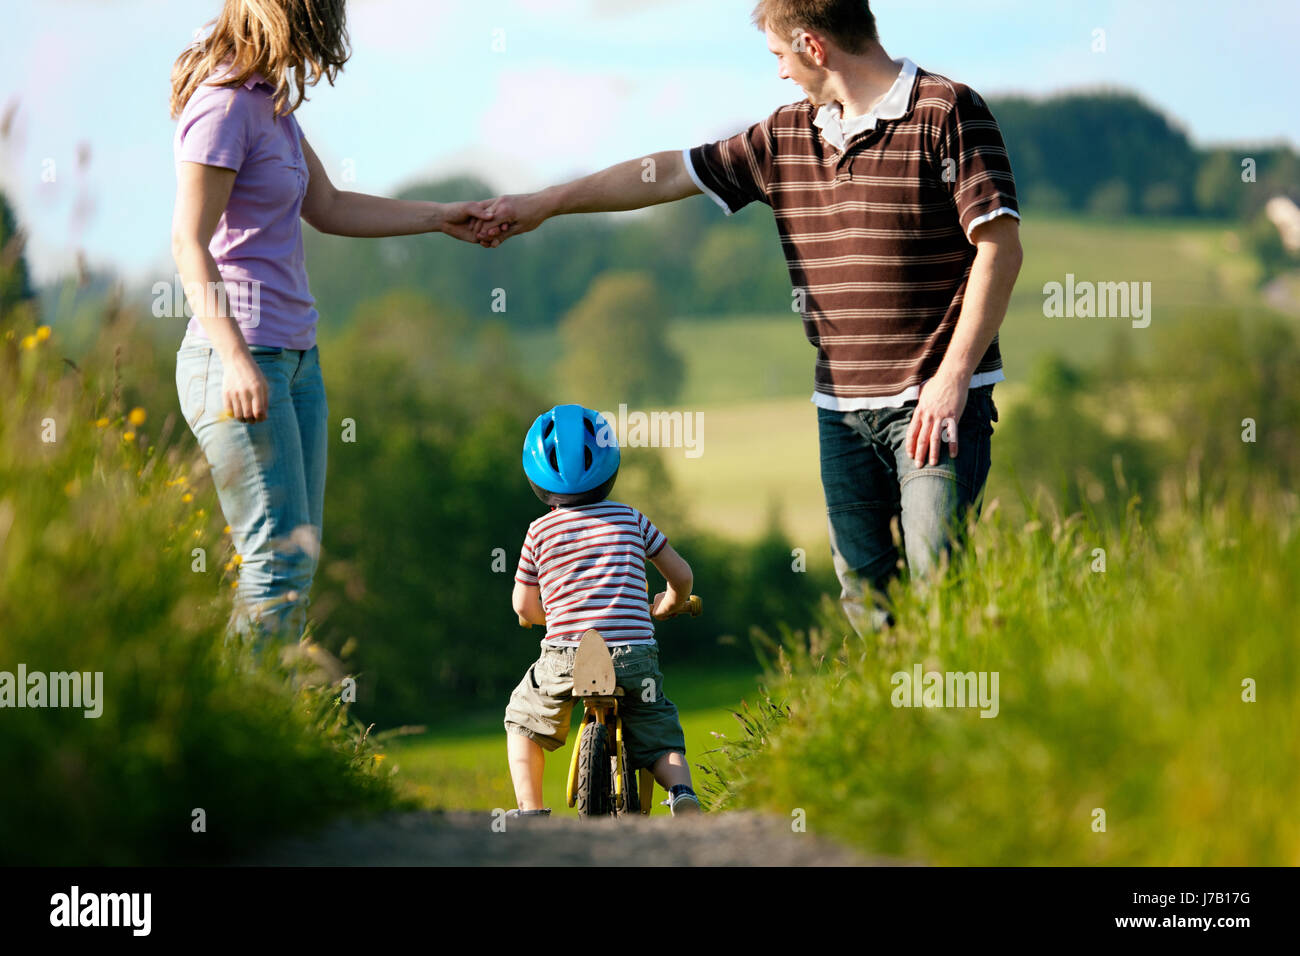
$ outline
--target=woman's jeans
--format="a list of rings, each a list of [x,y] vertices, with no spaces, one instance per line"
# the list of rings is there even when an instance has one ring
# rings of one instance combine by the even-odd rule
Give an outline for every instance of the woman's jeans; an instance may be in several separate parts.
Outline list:
[[[236,607],[229,632],[258,644],[263,637],[297,641],[305,627],[309,591],[319,558],[327,452],[327,406],[316,346],[307,351],[252,345],[249,350],[268,381],[269,403],[266,421],[246,424],[223,416],[223,369],[220,358],[205,339],[187,334],[177,354],[177,386],[181,409],[210,466],[214,483],[239,559]]]
[[[942,442],[939,463],[918,468],[905,450],[906,435],[917,401],[898,407],[844,412],[818,408],[821,474],[827,508],[832,558],[842,587],[841,603],[855,630],[863,636],[893,624],[885,600],[889,582],[899,573],[899,557],[890,522],[898,517],[909,576],[916,581],[928,578],[952,549],[970,512],[979,515],[982,493],[990,466],[990,441],[997,416],[990,385],[969,389],[967,404],[957,426],[958,456],[950,458],[947,441]]]

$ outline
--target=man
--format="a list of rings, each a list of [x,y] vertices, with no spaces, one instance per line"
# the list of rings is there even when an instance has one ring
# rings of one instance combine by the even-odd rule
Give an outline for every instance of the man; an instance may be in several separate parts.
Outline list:
[[[704,192],[730,215],[755,200],[772,206],[808,339],[817,349],[814,402],[818,409],[821,467],[833,557],[846,613],[856,630],[864,635],[892,623],[883,595],[900,562],[890,523],[898,516],[908,569],[915,579],[927,577],[950,551],[972,509],[977,515],[989,465],[993,383],[1004,379],[996,336],[1022,261],[1014,180],[997,123],[975,91],[884,52],[866,0],[760,0],[753,13],[784,78],[795,81],[808,96],[722,142],[626,162],[567,184],[495,200],[493,221],[480,224],[477,238],[487,246],[533,229],[553,215],[636,209]]]

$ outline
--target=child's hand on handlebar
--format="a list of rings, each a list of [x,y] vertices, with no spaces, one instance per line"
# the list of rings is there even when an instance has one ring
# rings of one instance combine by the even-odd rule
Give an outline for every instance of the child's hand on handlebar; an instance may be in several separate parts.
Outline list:
[[[674,617],[679,614],[688,612],[690,603],[690,595],[681,596],[674,591],[664,591],[657,594],[652,605],[651,616],[657,620],[664,620]]]

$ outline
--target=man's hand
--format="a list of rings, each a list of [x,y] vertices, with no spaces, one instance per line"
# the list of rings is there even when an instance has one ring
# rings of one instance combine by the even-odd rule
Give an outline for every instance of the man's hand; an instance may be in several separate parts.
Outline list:
[[[939,463],[941,442],[947,440],[950,457],[956,458],[958,454],[958,425],[966,404],[969,390],[969,377],[959,378],[941,370],[923,385],[906,436],[905,449],[918,468],[927,465],[934,466]]]
[[[507,239],[536,229],[549,217],[539,193],[500,196],[487,204],[488,217],[477,224],[476,241],[488,247],[495,247]]]

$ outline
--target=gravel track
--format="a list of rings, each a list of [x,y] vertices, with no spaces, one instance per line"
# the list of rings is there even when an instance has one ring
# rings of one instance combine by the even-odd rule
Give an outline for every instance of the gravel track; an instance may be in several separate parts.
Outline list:
[[[892,861],[868,859],[815,834],[793,832],[788,820],[745,811],[682,817],[585,820],[560,817],[522,823],[512,820],[505,832],[493,830],[494,817],[488,813],[423,811],[395,814],[364,821],[337,821],[311,836],[281,840],[238,862],[244,865],[297,866],[502,866],[514,865],[607,866],[831,866],[889,865]]]

